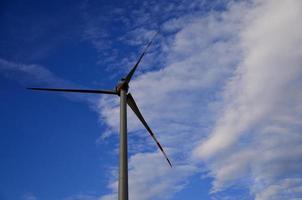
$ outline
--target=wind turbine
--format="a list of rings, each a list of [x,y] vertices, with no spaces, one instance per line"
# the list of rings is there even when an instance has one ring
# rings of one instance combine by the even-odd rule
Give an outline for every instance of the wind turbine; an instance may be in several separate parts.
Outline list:
[[[128,161],[127,138],[127,103],[129,106],[139,119],[147,130],[163,154],[167,161],[170,167],[172,167],[172,165],[164,150],[142,115],[131,93],[128,93],[129,83],[139,64],[149,48],[157,34],[156,32],[151,41],[147,45],[135,64],[127,75],[119,81],[114,90],[110,90],[72,89],[50,88],[28,88],[26,89],[35,90],[61,92],[83,93],[102,94],[118,95],[120,98],[120,131],[119,138],[120,142],[119,149],[119,175],[118,196],[118,200],[128,200]]]

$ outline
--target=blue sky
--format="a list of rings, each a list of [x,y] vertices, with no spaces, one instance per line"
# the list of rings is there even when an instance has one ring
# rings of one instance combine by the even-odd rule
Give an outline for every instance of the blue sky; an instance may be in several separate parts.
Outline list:
[[[22,1],[12,0],[0,2],[0,121],[0,200],[114,200],[117,194],[118,138],[118,98],[106,96],[61,94],[27,91],[25,87],[51,87],[109,89],[113,88],[121,76],[125,75],[135,62],[140,51],[156,31],[161,30],[131,83],[131,91],[144,116],[166,150],[175,167],[171,170],[143,127],[129,110],[129,178],[130,200],[188,199],[192,200],[203,199],[223,200],[238,199],[274,200],[301,198],[302,192],[301,132],[302,100],[301,86],[302,30],[298,25],[302,14],[302,6],[299,0],[276,1],[272,0],[233,1],[229,0],[208,1],[204,0],[191,1],[181,0],[165,2],[155,0],[151,1]]]

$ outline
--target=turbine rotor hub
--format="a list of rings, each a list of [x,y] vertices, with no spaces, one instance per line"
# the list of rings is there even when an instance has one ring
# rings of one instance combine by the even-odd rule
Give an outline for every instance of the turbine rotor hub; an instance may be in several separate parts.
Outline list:
[[[126,82],[124,78],[122,78],[118,83],[115,89],[119,96],[121,91],[121,90],[125,90],[127,94],[128,92],[129,86],[127,82]]]

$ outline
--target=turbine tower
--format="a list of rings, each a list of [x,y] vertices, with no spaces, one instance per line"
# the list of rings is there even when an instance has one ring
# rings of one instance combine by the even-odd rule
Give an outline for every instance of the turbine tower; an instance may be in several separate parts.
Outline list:
[[[172,165],[164,150],[142,115],[134,99],[130,93],[128,93],[129,83],[139,64],[149,48],[157,34],[157,32],[150,41],[147,45],[135,64],[127,75],[126,77],[122,78],[116,86],[114,90],[108,90],[72,89],[50,88],[28,88],[26,89],[35,90],[47,91],[62,92],[83,93],[98,94],[105,94],[116,95],[120,97],[120,131],[119,138],[120,142],[119,147],[119,175],[118,196],[118,200],[128,200],[128,161],[127,138],[127,104],[132,110],[147,130],[151,136],[166,159],[170,167],[172,167]]]

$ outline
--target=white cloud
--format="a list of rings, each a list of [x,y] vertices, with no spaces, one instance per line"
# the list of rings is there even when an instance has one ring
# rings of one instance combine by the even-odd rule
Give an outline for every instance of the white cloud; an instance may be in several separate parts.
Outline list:
[[[196,155],[207,161],[210,167],[210,172],[214,177],[214,191],[218,191],[231,184],[236,185],[242,178],[250,190],[259,200],[274,199],[293,199],[300,196],[301,192],[288,192],[294,188],[289,184],[284,184],[301,178],[301,170],[302,166],[301,129],[302,125],[300,121],[302,114],[301,104],[302,96],[301,88],[302,84],[301,76],[302,72],[302,50],[301,46],[302,38],[302,27],[298,26],[302,13],[302,2],[293,0],[287,1],[255,1],[252,9],[246,11],[240,35],[240,40],[243,51],[243,59],[236,70],[232,78],[225,87],[224,95],[225,99],[222,113],[219,117],[210,135],[200,145],[195,151]],[[301,182],[298,182],[296,187],[301,187]]]

